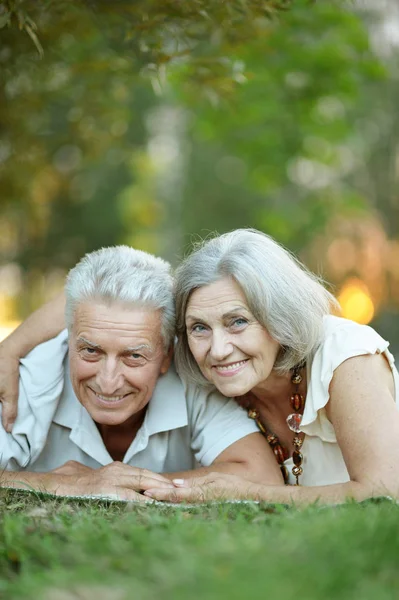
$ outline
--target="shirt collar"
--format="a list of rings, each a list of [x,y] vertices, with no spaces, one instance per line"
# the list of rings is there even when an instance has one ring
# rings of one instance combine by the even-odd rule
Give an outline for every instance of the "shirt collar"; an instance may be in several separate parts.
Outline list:
[[[172,364],[167,373],[159,377],[152,396],[149,402],[144,421],[131,445],[125,454],[124,462],[130,460],[132,456],[146,447],[150,436],[159,433],[187,426],[188,420],[185,392],[182,382],[177,374]],[[105,446],[96,425],[86,409],[81,404],[74,393],[69,372],[69,361],[65,360],[64,388],[60,401],[53,419],[54,422],[71,430],[70,439],[85,452],[103,465],[110,463],[112,459]]]
[[[182,382],[177,374],[173,365],[171,365],[167,373],[159,377],[152,396],[149,402],[143,425],[145,425],[149,436],[150,435],[179,428],[188,425],[188,419],[185,392]]]

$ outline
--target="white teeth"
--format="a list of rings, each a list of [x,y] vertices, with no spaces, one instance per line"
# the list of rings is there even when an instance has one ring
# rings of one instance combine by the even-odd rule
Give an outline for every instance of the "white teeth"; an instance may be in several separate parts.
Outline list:
[[[121,400],[124,396],[112,396],[106,397],[99,394],[96,394],[99,399],[110,402],[117,401]]]
[[[244,360],[242,361],[236,362],[226,366],[215,366],[216,370],[221,371],[228,372],[226,371],[231,371],[246,363],[248,361]]]

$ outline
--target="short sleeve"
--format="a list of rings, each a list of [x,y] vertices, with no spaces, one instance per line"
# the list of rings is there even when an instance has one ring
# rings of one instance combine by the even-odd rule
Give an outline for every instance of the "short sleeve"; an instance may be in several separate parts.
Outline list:
[[[249,419],[246,413],[234,400],[226,398],[216,391],[209,392],[199,387],[189,385],[186,391],[189,423],[191,430],[191,447],[195,455],[196,460],[203,466],[208,466],[225,450],[231,445],[246,436],[259,431],[253,420]]]
[[[27,466],[36,460],[45,445],[47,437],[64,385],[64,362],[67,351],[67,334],[64,330],[55,338],[38,346],[29,353],[20,363],[19,395],[18,402],[18,414],[11,433],[7,433],[0,424],[0,467],[11,470],[18,470]]]
[[[325,318],[324,325],[324,339],[315,353],[313,359],[308,366],[308,388],[304,413],[302,420],[301,428],[307,435],[316,435],[326,442],[336,442],[336,437],[332,424],[327,418],[325,407],[329,400],[329,387],[335,370],[346,360],[356,356],[380,353],[385,354],[392,369],[394,369],[394,358],[388,350],[389,343],[370,327],[341,318],[330,316]]]

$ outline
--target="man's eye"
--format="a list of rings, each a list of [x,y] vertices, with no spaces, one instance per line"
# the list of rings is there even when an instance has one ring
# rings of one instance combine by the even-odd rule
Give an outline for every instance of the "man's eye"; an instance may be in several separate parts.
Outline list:
[[[80,349],[80,353],[84,356],[97,356],[98,354],[98,349],[90,347],[85,347]]]
[[[130,357],[136,360],[143,358],[141,354],[136,353],[132,353],[131,352]]]

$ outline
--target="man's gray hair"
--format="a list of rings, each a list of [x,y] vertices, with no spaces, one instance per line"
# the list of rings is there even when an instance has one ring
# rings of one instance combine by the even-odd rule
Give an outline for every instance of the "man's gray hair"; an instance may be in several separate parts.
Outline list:
[[[77,305],[83,302],[98,301],[109,303],[116,301],[129,305],[150,307],[161,311],[162,317],[162,327],[161,332],[166,349],[170,347],[174,337],[175,323],[175,318],[173,296],[173,281],[170,264],[162,259],[142,251],[126,246],[115,246],[101,249],[87,254],[68,274],[65,288],[66,300],[65,316],[68,329],[71,330]]]
[[[191,294],[197,289],[229,276],[241,286],[252,314],[281,346],[274,368],[277,372],[284,373],[308,358],[319,344],[322,338],[324,316],[331,313],[333,308],[339,311],[338,301],[324,288],[319,278],[308,270],[298,259],[267,235],[254,229],[239,229],[199,243],[175,272],[175,295],[178,339],[175,354],[177,367],[182,377],[203,385],[206,383],[189,349],[185,321],[185,315]]]

